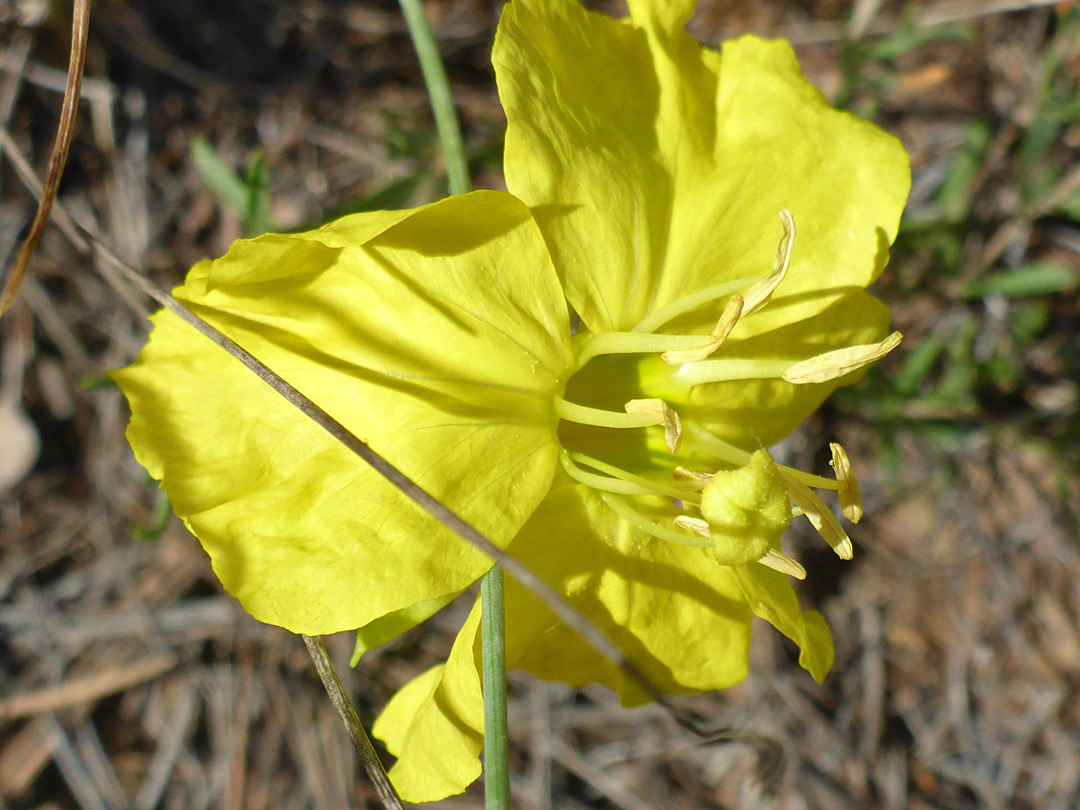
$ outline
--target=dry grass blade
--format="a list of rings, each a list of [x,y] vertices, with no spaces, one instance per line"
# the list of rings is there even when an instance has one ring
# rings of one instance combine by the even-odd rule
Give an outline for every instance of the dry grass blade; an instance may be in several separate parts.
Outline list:
[[[136,662],[131,663],[84,678],[68,680],[57,686],[44,689],[28,694],[10,696],[0,702],[0,723],[48,711],[54,711],[74,705],[94,702],[106,696],[126,690],[133,686],[155,678],[177,665],[176,657],[169,653],[158,653]]]
[[[90,8],[90,0],[78,0],[74,3],[71,50],[69,65],[58,131],[51,155],[43,193],[29,231],[21,247],[14,266],[0,296],[0,317],[8,310],[16,295],[24,277],[30,260],[43,234],[59,189],[61,179],[74,133],[74,127],[78,109],[86,56]]]
[[[401,800],[390,781],[364,728],[351,704],[333,667],[326,649],[321,640],[305,635],[303,640],[333,705],[345,725],[354,748],[366,772],[371,780],[384,807],[390,810],[405,810]]]

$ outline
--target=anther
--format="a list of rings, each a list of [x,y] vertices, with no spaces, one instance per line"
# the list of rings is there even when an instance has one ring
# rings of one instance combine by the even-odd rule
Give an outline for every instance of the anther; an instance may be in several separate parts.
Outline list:
[[[661,359],[668,364],[673,365],[704,360],[716,351],[724,342],[742,315],[744,304],[744,298],[739,295],[733,295],[728,301],[724,308],[716,326],[711,333],[711,339],[699,347],[665,352],[661,355]]]
[[[704,485],[713,479],[713,474],[697,472],[681,466],[676,466],[672,473],[673,480],[683,482],[687,482]]]
[[[673,454],[677,454],[680,448],[682,439],[682,425],[681,420],[677,413],[661,399],[635,399],[627,402],[623,407],[628,414],[645,414],[658,416],[665,429],[665,444],[668,451]]]
[[[785,381],[796,384],[821,383],[839,378],[879,361],[900,344],[903,335],[899,332],[894,332],[879,343],[853,346],[827,352],[807,360],[796,363],[783,372],[782,377]]]
[[[844,517],[852,523],[857,524],[861,519],[863,511],[860,488],[852,470],[847,453],[838,442],[829,444],[832,455],[831,465],[834,469],[836,476],[838,488],[838,497]]]
[[[686,515],[680,515],[674,518],[674,523],[681,528],[692,531],[706,538],[711,537],[710,526],[705,520]]]
[[[805,568],[795,560],[774,549],[769,549],[757,562],[769,568],[800,580],[805,580],[807,575]]]
[[[806,486],[785,470],[780,469],[779,473],[783,480],[793,504],[801,509],[819,534],[841,559],[850,560],[853,556],[853,546],[851,541],[837,519],[821,499]]]
[[[768,304],[773,293],[786,276],[790,265],[796,229],[793,217],[787,209],[781,209],[780,216],[784,230],[784,234],[779,243],[773,272],[750,288],[746,294],[745,301],[744,315],[753,314]]]

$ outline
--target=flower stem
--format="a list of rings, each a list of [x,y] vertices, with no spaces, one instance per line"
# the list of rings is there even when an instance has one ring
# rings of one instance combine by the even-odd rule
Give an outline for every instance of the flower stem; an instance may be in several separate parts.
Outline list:
[[[481,580],[483,697],[484,705],[484,758],[485,804],[487,810],[510,810],[509,782],[505,620],[502,568],[495,564]],[[423,73],[447,167],[448,188],[452,195],[468,193],[471,185],[460,128],[446,73],[420,0],[399,0]]]
[[[510,810],[509,784],[505,617],[502,568],[495,564],[481,580],[482,636],[482,687],[484,706],[484,769],[486,810]],[[423,73],[446,163],[449,192],[454,195],[470,192],[471,184],[460,128],[446,73],[420,0],[399,0]]]
[[[499,566],[493,566],[481,581],[482,635],[482,664],[485,738],[484,751],[485,810],[510,810],[508,747],[506,658],[503,572]]]
[[[468,193],[471,186],[460,128],[445,69],[439,54],[435,40],[421,4],[421,0],[399,0],[418,58],[430,100],[439,137],[445,157],[449,190],[452,195]]]

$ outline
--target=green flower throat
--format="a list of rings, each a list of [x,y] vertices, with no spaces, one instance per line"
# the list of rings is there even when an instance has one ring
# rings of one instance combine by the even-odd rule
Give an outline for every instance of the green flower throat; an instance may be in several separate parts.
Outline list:
[[[802,579],[806,570],[779,550],[779,539],[795,514],[808,514],[841,558],[851,559],[851,542],[811,487],[834,490],[841,488],[837,481],[776,465],[765,451],[749,452],[719,438],[708,430],[711,400],[728,384],[752,380],[780,379],[793,384],[829,382],[877,360],[899,342],[896,333],[880,343],[827,352],[796,364],[724,357],[723,346],[741,322],[764,309],[789,271],[795,233],[794,220],[786,210],[781,213],[784,230],[773,271],[769,275],[726,282],[689,295],[652,314],[630,331],[577,335],[575,363],[555,399],[562,474],[596,491],[614,513],[638,530],[665,542],[710,549],[719,563],[732,566],[755,562]],[[671,334],[659,331],[672,325],[701,323],[720,313],[710,334]]]

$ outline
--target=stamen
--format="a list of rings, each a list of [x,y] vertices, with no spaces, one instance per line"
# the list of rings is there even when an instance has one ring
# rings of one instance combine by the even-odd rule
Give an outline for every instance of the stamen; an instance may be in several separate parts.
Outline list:
[[[724,357],[708,359],[699,362],[684,364],[674,373],[679,380],[691,386],[722,382],[781,378],[791,366],[791,361],[758,359],[745,359]]]
[[[707,483],[713,479],[713,474],[697,472],[678,465],[673,471],[672,475],[675,481],[685,482],[694,484],[696,488],[703,488]]]
[[[622,413],[583,406],[566,400],[560,396],[555,396],[554,401],[556,414],[563,420],[591,426],[613,428],[639,428],[665,424],[662,414],[644,413]]]
[[[737,292],[763,280],[760,276],[737,279],[712,286],[678,300],[658,310],[643,320],[632,330],[637,333],[650,333],[672,320],[701,308],[707,304]]]
[[[821,499],[806,486],[785,470],[780,468],[780,473],[788,489],[791,499],[796,506],[801,509],[819,534],[841,559],[850,560],[853,556],[852,542],[836,518]]]
[[[663,353],[660,359],[671,365],[700,361],[705,359],[715,352],[724,342],[738,321],[743,311],[744,300],[742,296],[734,295],[728,301],[708,342],[696,348],[670,351]]]
[[[779,213],[783,226],[784,234],[779,243],[773,272],[753,286],[746,294],[745,315],[753,314],[768,304],[773,293],[786,276],[790,263],[796,231],[794,220],[790,212],[783,208]]]
[[[673,498],[692,503],[700,503],[700,495],[690,487],[685,488],[650,479],[630,473],[620,468],[581,453],[571,453],[564,450],[563,455],[576,466],[583,464],[616,479],[636,485],[646,491],[631,494],[646,494]],[[589,475],[586,471],[577,470],[584,475]]]
[[[838,442],[829,444],[832,455],[832,465],[835,471],[838,485],[838,496],[843,514],[851,523],[856,524],[862,519],[863,511],[860,488],[856,478],[853,473],[847,453]]]
[[[624,499],[601,492],[600,497],[610,509],[625,520],[632,526],[658,539],[683,545],[701,548],[709,548],[713,546],[713,540],[699,539],[691,535],[673,530],[659,524],[642,515],[631,507]]]
[[[842,377],[880,360],[895,348],[902,339],[901,333],[895,332],[879,343],[855,346],[829,351],[815,357],[792,364],[788,361],[760,359],[718,358],[683,364],[675,373],[679,380],[690,386],[724,382],[748,380],[781,379],[793,384],[804,384],[825,382]]]
[[[863,368],[880,360],[900,344],[902,337],[901,332],[894,332],[879,343],[848,347],[827,352],[810,359],[792,365],[781,375],[784,380],[796,384],[819,383],[836,379]]]
[[[795,560],[774,549],[770,549],[764,556],[757,561],[759,563],[767,567],[800,580],[805,580],[807,575],[805,568]]]
[[[653,398],[654,399],[639,399],[631,400],[623,406],[628,414],[647,414],[659,416],[660,421],[653,424],[663,424],[665,428],[665,445],[671,454],[677,454],[681,445],[682,437],[682,425],[681,420],[677,413],[662,400]]]
[[[658,494],[651,489],[634,482],[588,472],[574,464],[568,453],[564,450],[560,455],[560,463],[567,475],[576,481],[598,491],[624,495],[641,496],[646,496]]]
[[[709,525],[707,521],[687,515],[679,515],[674,519],[674,523],[680,527],[694,532],[704,537],[710,538],[711,534]]]
[[[586,364],[597,356],[623,354],[649,354],[675,352],[699,348],[706,338],[702,335],[660,335],[635,332],[608,332],[591,335],[581,349],[576,360],[575,371],[580,371]]]

